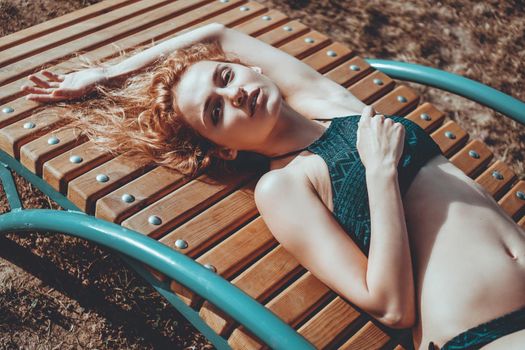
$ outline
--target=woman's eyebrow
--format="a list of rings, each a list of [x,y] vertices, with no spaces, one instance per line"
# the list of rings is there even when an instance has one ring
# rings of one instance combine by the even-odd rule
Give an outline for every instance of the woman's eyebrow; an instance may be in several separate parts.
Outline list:
[[[205,116],[207,111],[209,107],[210,101],[211,100],[209,96],[208,96],[206,100],[201,114],[202,114],[202,121],[204,125],[206,125],[205,120]],[[217,77],[220,70],[221,65],[219,64],[217,64],[212,75],[212,85],[216,85]]]

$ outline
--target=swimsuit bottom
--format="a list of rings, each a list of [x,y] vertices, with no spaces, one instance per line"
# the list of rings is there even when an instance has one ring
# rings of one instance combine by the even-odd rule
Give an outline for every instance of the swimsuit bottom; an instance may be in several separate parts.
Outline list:
[[[428,349],[433,350],[476,350],[499,338],[514,332],[525,329],[525,307],[522,308],[492,320],[470,329],[458,335],[446,343],[443,347],[439,348],[430,341]]]

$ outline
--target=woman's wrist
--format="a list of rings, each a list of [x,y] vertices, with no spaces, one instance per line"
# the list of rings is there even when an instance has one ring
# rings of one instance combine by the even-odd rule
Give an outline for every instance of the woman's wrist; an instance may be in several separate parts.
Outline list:
[[[389,163],[385,164],[379,164],[372,166],[365,167],[366,171],[365,173],[367,178],[384,178],[397,177],[397,167],[392,163]]]

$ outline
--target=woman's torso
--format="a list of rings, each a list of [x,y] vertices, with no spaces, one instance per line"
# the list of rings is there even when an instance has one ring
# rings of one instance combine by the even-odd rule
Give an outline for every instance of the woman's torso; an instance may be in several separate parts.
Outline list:
[[[419,318],[414,333],[414,341],[423,348],[430,340],[440,345],[465,330],[514,310],[525,304],[525,234],[484,189],[442,156],[438,155],[429,160],[418,172],[403,199],[412,255],[414,259],[414,272]],[[293,164],[294,171],[302,171],[307,175],[322,201],[330,211],[334,212],[333,196],[330,175],[326,162],[318,155],[305,150],[296,157],[272,162],[271,169]]]

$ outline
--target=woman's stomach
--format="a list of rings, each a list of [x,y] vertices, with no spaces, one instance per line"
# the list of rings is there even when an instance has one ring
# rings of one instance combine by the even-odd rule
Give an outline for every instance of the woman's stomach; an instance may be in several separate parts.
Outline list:
[[[418,324],[420,337],[423,345],[433,341],[440,346],[461,332],[514,310],[525,305],[525,234],[482,187],[476,183],[441,155],[430,160],[419,172],[404,198],[405,213],[414,261],[414,274],[420,319]]]

